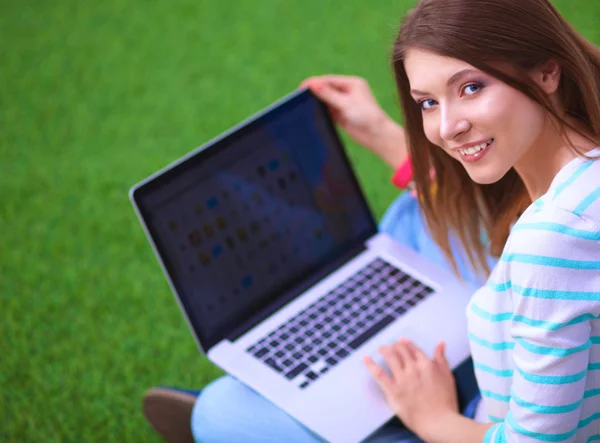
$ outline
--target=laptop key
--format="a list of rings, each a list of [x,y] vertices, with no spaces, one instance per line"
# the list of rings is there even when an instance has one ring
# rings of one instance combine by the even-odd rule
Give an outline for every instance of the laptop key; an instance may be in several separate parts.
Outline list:
[[[279,358],[283,357],[285,354],[285,352],[281,350],[279,352],[278,350],[275,354],[276,357]]]
[[[254,353],[255,357],[260,358],[268,354],[269,350],[268,348],[261,348],[263,349],[259,349],[255,354]]]
[[[354,350],[355,350],[395,320],[394,316],[387,315],[368,329],[353,340],[346,345]]]
[[[282,368],[278,365],[277,364],[274,359],[270,358],[265,359],[265,363],[278,372],[283,372],[283,368]]]
[[[394,309],[394,310],[397,314],[401,315],[407,311],[404,307],[401,306]]]
[[[293,369],[287,373],[286,372],[285,377],[291,380],[308,368],[307,364],[305,363],[301,363]]]
[[[316,356],[316,355],[312,355],[308,357],[308,361],[311,363],[317,363],[315,362],[319,361],[319,357]]]
[[[310,371],[305,374],[307,378],[308,378],[312,380],[316,380],[319,376],[314,372],[312,371]]]

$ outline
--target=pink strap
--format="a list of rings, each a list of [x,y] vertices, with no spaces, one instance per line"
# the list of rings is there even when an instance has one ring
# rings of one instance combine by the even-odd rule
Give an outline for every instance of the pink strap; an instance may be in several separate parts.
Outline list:
[[[391,182],[397,187],[401,189],[406,189],[409,185],[413,179],[413,174],[412,165],[408,157],[398,168],[394,173],[392,177]]]

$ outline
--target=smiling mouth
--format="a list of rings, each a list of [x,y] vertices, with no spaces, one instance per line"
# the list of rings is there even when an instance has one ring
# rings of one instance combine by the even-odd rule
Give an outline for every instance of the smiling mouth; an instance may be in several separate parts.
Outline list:
[[[479,145],[463,149],[458,149],[458,152],[464,156],[473,155],[481,151],[491,144],[494,140],[493,138],[486,142]]]

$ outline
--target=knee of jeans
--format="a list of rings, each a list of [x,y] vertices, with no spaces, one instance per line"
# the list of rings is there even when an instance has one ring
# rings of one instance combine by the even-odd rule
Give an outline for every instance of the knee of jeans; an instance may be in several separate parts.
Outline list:
[[[231,376],[224,376],[212,382],[203,389],[195,403],[192,413],[191,420],[191,425],[192,433],[196,442],[221,441],[226,441],[226,434],[231,428],[233,424],[231,419],[235,417],[234,409],[238,406],[243,407],[244,401],[243,399],[248,396],[250,389],[246,386]]]

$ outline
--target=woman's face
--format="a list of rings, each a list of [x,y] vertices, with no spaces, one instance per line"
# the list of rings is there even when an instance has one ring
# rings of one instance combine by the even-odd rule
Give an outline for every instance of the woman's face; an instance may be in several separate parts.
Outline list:
[[[470,176],[476,183],[487,184],[500,180],[541,138],[546,124],[546,112],[543,107],[512,87],[460,60],[417,49],[409,49],[405,59],[405,67],[411,87],[411,95],[421,108],[425,135],[430,142],[442,148],[451,156],[462,163]]]

